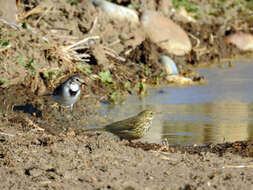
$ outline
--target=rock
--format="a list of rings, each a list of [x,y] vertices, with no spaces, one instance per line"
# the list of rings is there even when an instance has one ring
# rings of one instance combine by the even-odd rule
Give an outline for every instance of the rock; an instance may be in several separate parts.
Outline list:
[[[170,83],[172,83],[178,85],[190,85],[194,84],[194,81],[190,78],[185,77],[183,76],[179,76],[179,73],[177,67],[175,63],[170,57],[166,56],[161,56],[158,60],[164,67],[165,70],[167,75],[166,78],[166,80]]]
[[[179,85],[193,85],[194,83],[194,82],[191,78],[183,77],[185,76],[172,75],[168,75],[166,78],[166,79],[169,83],[173,83]]]
[[[93,0],[92,2],[94,6],[101,8],[107,15],[114,19],[122,20],[126,20],[132,23],[137,24],[139,23],[139,18],[137,14],[134,10],[121,6],[115,4],[104,0]]]
[[[246,51],[252,51],[253,49],[253,35],[245,33],[240,32],[238,33],[232,34],[227,37],[226,36],[225,42],[228,44],[232,44],[234,45],[241,50]]]
[[[158,61],[162,64],[165,70],[167,75],[178,75],[178,71],[177,67],[175,63],[170,57],[166,56],[161,56]]]
[[[26,173],[30,175],[28,176],[36,177],[41,176],[43,174],[43,170],[42,170],[38,168],[32,168],[27,170],[26,169]]]
[[[141,18],[141,23],[147,37],[149,37],[151,41],[155,42],[156,44],[162,48],[167,50],[170,53],[180,56],[184,55],[190,51],[192,47],[191,43],[187,35],[183,29],[172,21],[156,12],[147,10],[142,13]]]

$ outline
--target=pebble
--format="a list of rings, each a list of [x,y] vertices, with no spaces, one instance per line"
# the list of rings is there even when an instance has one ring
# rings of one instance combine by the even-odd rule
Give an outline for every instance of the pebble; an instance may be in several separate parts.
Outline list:
[[[190,85],[194,84],[194,82],[191,78],[183,77],[185,76],[180,76],[176,65],[175,63],[170,57],[166,56],[161,56],[158,60],[164,67],[165,70],[167,75],[166,78],[166,80],[170,83],[172,83],[178,85]]]
[[[183,76],[175,75],[168,75],[166,78],[166,79],[169,83],[173,83],[179,85],[193,85],[194,83],[194,81],[190,78],[188,78]]]
[[[107,15],[113,19],[122,20],[126,20],[132,23],[137,24],[139,23],[139,18],[137,14],[134,10],[121,6],[115,4],[104,0],[93,0],[92,2],[94,6],[101,8]]]
[[[167,75],[178,75],[179,72],[178,71],[177,67],[175,63],[170,57],[166,56],[161,56],[158,60],[163,66],[165,70]]]

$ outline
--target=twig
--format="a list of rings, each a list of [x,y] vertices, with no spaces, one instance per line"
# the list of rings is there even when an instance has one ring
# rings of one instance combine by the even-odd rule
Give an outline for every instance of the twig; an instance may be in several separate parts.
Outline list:
[[[88,62],[90,57],[90,55],[86,53],[78,53],[77,50],[88,49],[89,47],[89,43],[88,45],[89,40],[95,40],[100,39],[100,36],[90,36],[92,37],[87,37],[73,44],[66,46],[61,46],[60,48],[56,48],[56,50],[57,54],[61,56],[62,58],[68,62],[72,62],[73,60],[77,61],[81,61]],[[82,45],[83,44],[85,45]]]
[[[107,54],[112,57],[119,60],[119,61],[126,62],[126,59],[125,58],[118,55],[116,55],[113,53],[106,50],[104,50],[105,52],[105,54]]]
[[[108,45],[108,47],[110,47],[116,44],[120,43],[120,40],[118,39]]]
[[[0,135],[4,135],[14,137],[12,136],[16,136],[15,135],[3,132],[0,132]]]
[[[213,44],[214,42],[214,38],[213,34],[210,34],[210,44]]]
[[[40,21],[52,8],[52,6],[51,6],[47,8],[44,13],[40,16],[35,24],[36,27]]]
[[[198,48],[200,44],[200,40],[192,34],[190,33],[188,33],[190,37],[192,37],[195,41],[196,39],[196,43],[197,43],[195,47],[192,49],[194,49]]]
[[[253,168],[253,165],[226,165],[222,167],[223,169],[228,168]]]
[[[119,60],[119,61],[126,62],[126,59],[125,58],[118,55],[117,54],[113,49],[107,47],[103,47],[105,52],[105,54],[107,54],[112,57]]]
[[[89,30],[89,34],[92,34],[97,23],[98,17],[97,15],[93,22],[93,25],[90,31]]]
[[[205,54],[210,52],[212,50],[209,49],[208,51],[206,47],[201,48],[197,48],[200,46],[200,40],[192,34],[190,33],[188,33],[190,37],[192,37],[195,41],[196,39],[196,43],[197,43],[195,47],[192,48],[194,51],[199,53],[197,56],[199,57]]]
[[[64,38],[66,40],[77,40],[78,38],[79,37],[71,36],[63,35],[59,35],[54,33],[50,33],[51,37],[52,35],[54,39],[55,38],[59,39]]]
[[[3,23],[8,25],[14,29],[17,30],[21,29],[20,28],[16,23],[9,22],[6,20],[2,18],[0,18],[0,22],[4,22]]]
[[[71,49],[73,50],[80,50],[89,48],[89,46],[78,46],[80,47],[75,47]]]
[[[32,9],[27,12],[23,12],[25,13],[19,15],[19,20],[23,20],[30,16],[34,14],[38,14],[41,13],[42,8],[41,7],[40,5]]]
[[[87,42],[90,40],[96,40],[101,38],[98,36],[92,36],[90,37],[84,38],[84,39],[77,42],[73,44],[68,46],[65,48],[63,49],[66,51],[74,47]]]
[[[130,50],[125,51],[124,55],[125,53],[125,55],[129,55],[133,49],[133,48],[128,49]]]

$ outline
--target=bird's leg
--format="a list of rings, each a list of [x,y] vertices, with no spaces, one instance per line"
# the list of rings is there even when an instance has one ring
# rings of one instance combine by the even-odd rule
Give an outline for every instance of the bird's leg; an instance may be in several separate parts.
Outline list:
[[[62,114],[62,109],[60,104],[58,107],[58,111]]]
[[[74,119],[79,120],[80,118],[74,115],[73,109],[73,105],[74,105],[73,103],[70,107],[72,116]]]
[[[73,105],[75,104],[72,104],[68,107],[70,107],[71,114],[74,119],[78,119],[76,118],[75,118],[73,110]]]
[[[73,115],[73,104],[71,104],[70,107],[71,112]]]
[[[59,106],[59,111],[61,115],[61,117],[64,117],[64,112],[62,111],[64,111],[62,106],[60,104]]]
[[[75,104],[71,104],[70,107],[70,109],[72,117],[74,117],[73,106]]]

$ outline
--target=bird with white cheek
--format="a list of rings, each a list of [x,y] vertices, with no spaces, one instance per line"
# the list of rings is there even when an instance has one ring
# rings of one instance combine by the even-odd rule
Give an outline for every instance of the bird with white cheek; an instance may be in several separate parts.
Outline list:
[[[81,92],[81,85],[83,84],[87,85],[86,84],[78,75],[75,75],[69,78],[58,86],[55,89],[52,94],[48,95],[51,96],[54,101],[61,105],[68,107],[70,107],[72,113],[73,109],[73,105],[75,104],[79,97]]]

